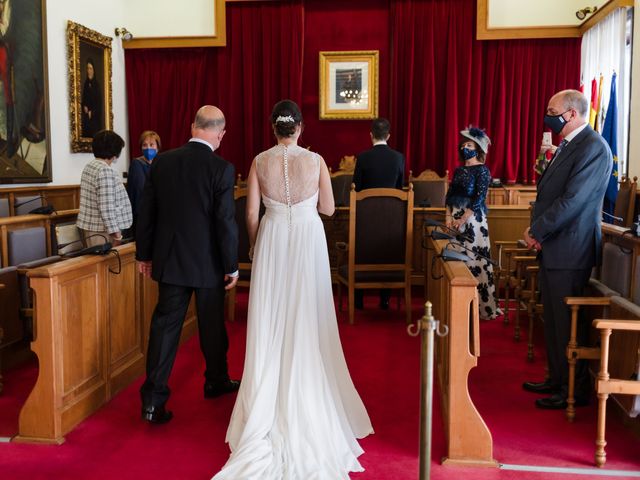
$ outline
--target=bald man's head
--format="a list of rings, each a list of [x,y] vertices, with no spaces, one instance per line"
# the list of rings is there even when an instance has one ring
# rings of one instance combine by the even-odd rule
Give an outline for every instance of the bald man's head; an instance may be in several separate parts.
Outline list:
[[[225,133],[225,120],[223,112],[219,108],[209,105],[201,107],[197,112],[192,127],[192,136],[206,141],[212,145],[214,150],[218,148]]]

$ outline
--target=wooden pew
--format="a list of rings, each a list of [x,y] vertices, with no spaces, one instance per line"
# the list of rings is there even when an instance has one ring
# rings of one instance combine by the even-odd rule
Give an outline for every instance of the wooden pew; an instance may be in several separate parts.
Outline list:
[[[13,187],[4,187],[0,188],[0,198],[7,198],[9,201],[10,216],[16,215],[14,206],[16,197],[22,197],[40,195],[43,199],[43,203],[54,207],[56,211],[79,209],[80,185],[62,185],[58,186]]]
[[[0,267],[8,266],[9,261],[8,242],[8,233],[13,230],[19,230],[24,228],[37,227],[44,227],[46,236],[47,248],[47,257],[56,253],[52,252],[51,237],[51,232],[55,227],[56,224],[77,219],[78,210],[72,209],[70,210],[64,210],[48,215],[31,214],[0,218]]]
[[[428,236],[427,264],[429,267],[426,272],[427,299],[433,303],[433,313],[435,318],[448,327],[448,336],[437,337],[436,354],[436,375],[440,388],[443,420],[446,436],[446,456],[443,460],[443,464],[453,464],[463,466],[482,466],[499,467],[493,456],[493,447],[491,433],[469,396],[468,385],[469,373],[477,364],[480,353],[480,339],[477,282],[464,263],[459,261],[445,262],[439,256],[447,244],[446,240],[435,241]]]
[[[114,255],[77,257],[29,271],[30,283],[35,295],[33,352],[38,356],[39,372],[37,382],[20,412],[19,432],[14,441],[61,444],[66,434],[144,372],[150,320],[157,298],[157,284],[137,272],[134,243],[116,247],[120,258]],[[194,334],[196,326],[192,301],[183,330],[183,340]]]

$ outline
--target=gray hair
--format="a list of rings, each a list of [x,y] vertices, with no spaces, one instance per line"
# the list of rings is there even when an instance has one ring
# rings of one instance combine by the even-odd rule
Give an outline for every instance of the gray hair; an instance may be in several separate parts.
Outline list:
[[[194,126],[199,129],[212,129],[220,127],[220,128],[224,127],[225,123],[225,117],[215,117],[205,116],[198,113],[195,118],[194,122]]]
[[[579,115],[583,118],[587,118],[589,111],[589,102],[583,93],[577,90],[570,89],[564,90],[558,93],[561,97],[566,110],[573,109],[577,111]]]

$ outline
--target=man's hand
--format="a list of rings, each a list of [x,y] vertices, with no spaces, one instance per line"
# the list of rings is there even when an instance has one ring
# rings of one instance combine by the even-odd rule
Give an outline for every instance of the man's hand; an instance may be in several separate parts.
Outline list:
[[[239,277],[239,275],[235,276],[230,276],[232,275],[225,274],[224,278],[225,282],[225,290],[229,290],[233,289],[236,285]]]
[[[530,233],[530,227],[529,227],[523,232],[525,242],[526,242],[528,248],[533,250],[540,251],[542,248],[541,244],[537,240],[530,236],[529,231]]]
[[[152,269],[152,262],[150,261],[137,261],[138,267],[138,271],[141,273],[145,276],[150,278],[151,277]]]

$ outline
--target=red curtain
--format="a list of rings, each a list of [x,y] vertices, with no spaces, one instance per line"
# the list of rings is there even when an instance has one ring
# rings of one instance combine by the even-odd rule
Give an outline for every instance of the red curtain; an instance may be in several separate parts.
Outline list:
[[[391,23],[391,123],[400,139],[400,148],[406,155],[409,168],[416,174],[428,167],[443,174],[447,169],[451,175],[458,164],[456,149],[459,130],[470,124],[485,128],[493,143],[486,161],[494,176],[508,183],[534,181],[533,164],[542,138],[543,126],[542,120],[549,97],[559,89],[578,88],[580,71],[580,39],[481,41],[475,40],[475,0],[391,0]]]
[[[177,147],[190,139],[190,125],[197,108],[205,104],[220,106],[226,116],[227,130],[219,152],[223,157],[235,164],[238,173],[247,174],[254,155],[274,144],[269,119],[272,107],[279,99],[290,98],[299,103],[302,97],[302,79],[304,20],[302,0],[289,0],[280,2],[233,3],[227,6],[227,48],[199,48],[127,50],[125,57],[126,62],[130,149],[132,156],[140,155],[137,139],[142,131],[149,129],[157,131],[161,137],[164,149]]]

